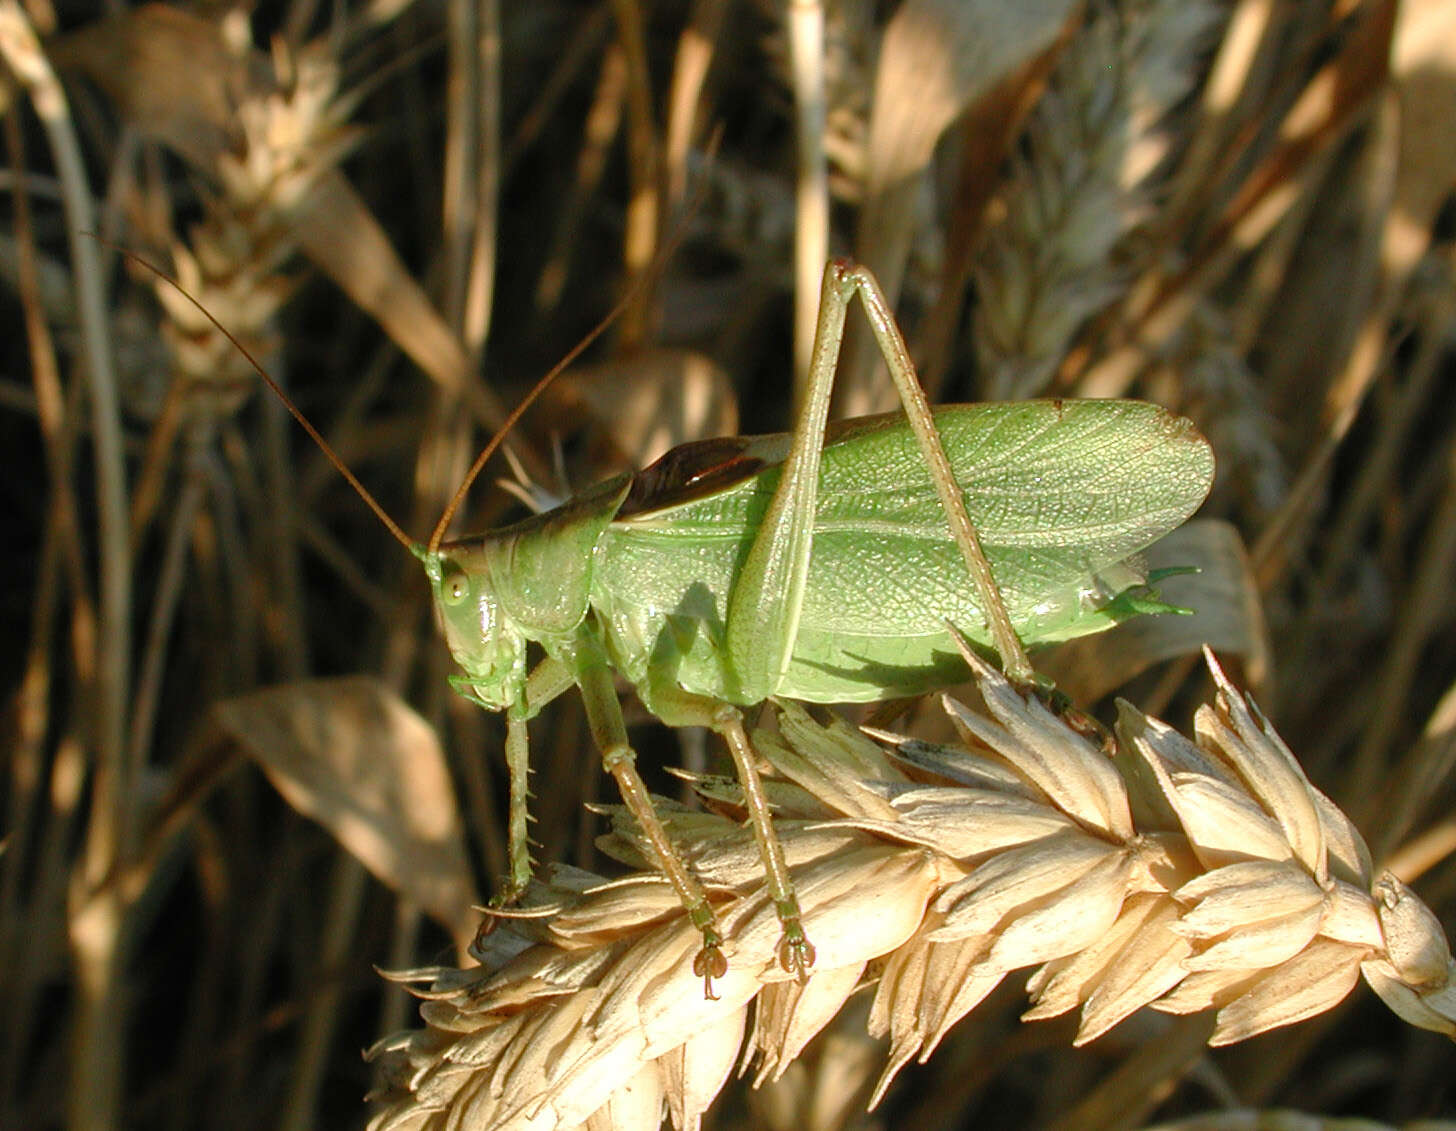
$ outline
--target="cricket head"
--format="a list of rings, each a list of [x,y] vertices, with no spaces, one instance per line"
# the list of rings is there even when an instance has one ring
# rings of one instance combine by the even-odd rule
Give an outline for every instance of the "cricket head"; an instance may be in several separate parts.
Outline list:
[[[437,621],[463,677],[453,681],[469,696],[492,710],[501,710],[521,700],[527,672],[525,639],[507,616],[492,583],[483,555],[469,546],[446,546],[434,551],[417,544],[411,549],[421,560],[431,584]]]
[[[415,545],[411,550],[422,562],[431,583],[437,619],[452,654],[464,674],[451,680],[464,695],[495,711],[523,702],[527,674],[527,640],[539,642],[546,653],[568,645],[588,615],[593,567],[598,544],[630,488],[631,476],[621,475],[583,492],[558,508],[484,534],[432,547]]]

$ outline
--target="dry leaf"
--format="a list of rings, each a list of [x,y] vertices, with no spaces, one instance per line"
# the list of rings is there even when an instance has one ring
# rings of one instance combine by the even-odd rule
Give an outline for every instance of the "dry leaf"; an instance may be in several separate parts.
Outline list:
[[[159,4],[148,4],[87,25],[59,39],[50,47],[53,61],[60,70],[74,68],[96,83],[115,103],[123,118],[143,135],[161,141],[203,172],[214,170],[223,153],[241,143],[235,112],[241,100],[271,93],[274,88],[268,60],[259,51],[240,55],[225,42],[216,24],[177,8]]]
[[[294,808],[322,824],[376,876],[445,925],[458,940],[468,940],[475,931],[477,894],[466,854],[452,780],[434,729],[383,684],[366,676],[299,682],[217,703],[213,714],[223,729],[257,761],[277,789]]]

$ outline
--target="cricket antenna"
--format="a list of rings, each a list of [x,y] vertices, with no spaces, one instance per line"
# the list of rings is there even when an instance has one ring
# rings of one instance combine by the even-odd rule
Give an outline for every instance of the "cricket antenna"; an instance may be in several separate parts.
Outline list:
[[[510,430],[553,381],[605,332],[609,327],[658,277],[681,243],[686,233],[686,218],[696,212],[706,188],[705,179],[686,206],[683,220],[677,224],[675,232],[661,249],[647,269],[642,272],[602,320],[535,384],[510,413],[475,460],[446,507],[427,544],[428,554],[436,554],[446,531],[462,504],[467,493],[486,464],[499,448]],[[704,150],[706,163],[712,163],[716,153],[722,131],[715,131]]]
[[[431,555],[437,552],[447,529],[463,502],[471,486],[517,422],[555,379],[595,342],[636,298],[656,271],[641,275],[604,318],[536,383],[507,416],[499,428],[476,458],[443,512],[428,541],[427,550]]]
[[[279,384],[244,345],[195,297],[176,279],[163,270],[137,254],[93,233],[93,237],[106,244],[129,261],[143,268],[167,283],[189,302],[229,341],[248,362],[266,385],[320,449],[328,460],[363,500],[395,538],[407,549],[413,550],[415,543],[389,515],[359,480]]]

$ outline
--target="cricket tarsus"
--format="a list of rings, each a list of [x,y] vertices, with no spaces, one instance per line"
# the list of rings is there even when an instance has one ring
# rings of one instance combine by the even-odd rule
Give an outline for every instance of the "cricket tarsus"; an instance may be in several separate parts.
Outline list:
[[[783,933],[776,951],[776,956],[781,969],[795,976],[801,983],[806,982],[817,957],[815,949],[805,933],[799,915],[799,910],[796,901],[775,904],[777,914],[783,927]]]
[[[718,996],[714,991],[713,983],[715,979],[721,980],[728,973],[728,964],[722,950],[722,940],[710,912],[706,921],[692,920],[703,936],[703,945],[694,958],[692,969],[695,976],[702,978],[704,986],[704,997],[708,1000],[718,1000]]]

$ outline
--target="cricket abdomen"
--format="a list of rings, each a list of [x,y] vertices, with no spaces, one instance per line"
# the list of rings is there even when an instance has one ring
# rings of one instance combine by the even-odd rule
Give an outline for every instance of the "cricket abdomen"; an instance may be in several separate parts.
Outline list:
[[[859,537],[852,552],[836,546],[833,533],[816,533],[805,602],[787,671],[774,694],[810,702],[847,703],[910,696],[946,687],[966,677],[966,669],[947,628],[949,622],[976,644],[988,645],[988,631],[967,583],[957,584],[965,569],[949,539],[919,542],[901,537],[876,545],[876,537]],[[746,706],[753,702],[739,692],[727,651],[725,628],[729,595],[744,548],[728,538],[678,546],[663,537],[620,536],[614,527],[605,534],[597,565],[592,603],[620,672],[638,687],[650,679],[665,679],[690,692]],[[1021,601],[1018,629],[1030,641],[1050,642],[1098,631],[1114,623],[1103,610],[1119,589],[1137,580],[1132,571],[1112,571],[1105,592],[1076,584],[1045,592],[1035,607]]]
[[[1150,404],[1126,401],[1038,401],[940,408],[933,416],[1013,625],[1025,645],[1054,642],[1106,629],[1115,620],[1110,601],[1136,578],[1121,562],[1182,522],[1202,500],[1212,476],[1212,454],[1191,425]],[[814,702],[854,702],[909,695],[949,684],[962,670],[946,627],[948,621],[974,641],[986,644],[986,627],[914,437],[902,416],[849,421],[823,450],[807,582],[789,664],[774,693]],[[736,483],[685,501],[671,500],[611,523],[600,542],[590,598],[622,673],[639,686],[647,679],[668,679],[694,693],[742,704],[724,642],[729,596],[779,479],[780,467],[771,465]]]

